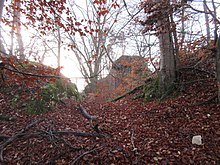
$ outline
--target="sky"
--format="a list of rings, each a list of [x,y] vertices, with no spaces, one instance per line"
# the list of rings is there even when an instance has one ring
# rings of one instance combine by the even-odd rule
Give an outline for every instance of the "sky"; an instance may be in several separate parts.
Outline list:
[[[72,82],[76,84],[79,91],[82,91],[87,84],[86,84],[82,75],[80,71],[77,63],[76,62],[76,58],[75,60],[72,52],[73,51],[69,51],[62,49],[61,52],[63,54],[65,54],[65,56],[62,56],[61,59],[61,66],[63,67],[61,71],[62,74],[67,77],[71,79]],[[47,65],[54,67],[58,67],[56,65],[56,58],[55,60],[53,56],[45,59],[44,64]]]

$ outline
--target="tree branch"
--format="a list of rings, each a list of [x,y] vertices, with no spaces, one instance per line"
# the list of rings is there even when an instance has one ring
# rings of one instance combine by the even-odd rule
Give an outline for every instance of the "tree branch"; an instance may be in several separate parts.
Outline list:
[[[3,156],[3,154],[4,148],[12,142],[18,139],[19,138],[24,136],[26,131],[33,127],[37,124],[41,122],[42,121],[44,120],[37,120],[28,125],[23,129],[14,135],[7,139],[7,141],[6,141],[2,144],[0,146],[0,162],[3,162],[4,161]]]
[[[81,104],[78,108],[78,109],[84,118],[88,119],[89,120],[95,120],[98,118],[95,116],[90,115],[82,105]]]
[[[220,20],[218,20],[214,14],[212,12],[209,7],[205,4],[209,12],[207,12],[200,10],[196,9],[190,5],[188,5],[186,6],[197,12],[211,15],[216,21],[219,25],[220,24]]]
[[[11,69],[5,66],[3,67],[1,67],[1,69],[5,69],[9,71],[17,73],[28,76],[31,76],[43,78],[59,78],[57,79],[61,78],[65,79],[69,79],[70,78],[61,77],[61,76],[47,75],[43,75],[28,73],[20,71],[15,68],[16,69]]]

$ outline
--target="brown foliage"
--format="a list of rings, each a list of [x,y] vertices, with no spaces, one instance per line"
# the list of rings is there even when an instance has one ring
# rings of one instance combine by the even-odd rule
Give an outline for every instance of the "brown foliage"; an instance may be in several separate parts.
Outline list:
[[[102,137],[77,137],[70,133],[76,130],[83,132],[95,133],[93,127],[77,110],[78,103],[72,100],[66,100],[64,105],[58,105],[54,110],[42,115],[29,116],[23,113],[2,108],[0,112],[16,117],[16,122],[7,122],[0,121],[0,134],[10,136],[16,135],[23,129],[33,121],[44,119],[43,121],[25,132],[23,137],[18,138],[11,143],[5,146],[3,155],[4,163],[14,164],[18,163],[23,164],[27,163],[48,164],[54,163],[63,165],[72,163],[79,164],[153,164],[218,164],[219,160],[219,137],[220,107],[213,99],[209,100],[214,96],[217,87],[214,81],[201,71],[189,69],[182,71],[181,80],[184,89],[178,97],[165,100],[160,102],[154,101],[146,103],[141,100],[130,100],[128,96],[114,103],[108,102],[99,103],[95,100],[92,102],[83,102],[83,106],[86,107],[90,114],[97,116],[98,129],[106,133],[110,133],[113,137],[104,138]],[[193,135],[201,135],[203,145],[196,145],[191,143]],[[1,92],[0,97],[2,107],[5,107],[7,100]],[[58,131],[67,130],[66,134],[55,134]],[[5,140],[0,142],[0,147],[4,144]],[[36,134],[39,130],[42,134]],[[204,81],[199,80],[204,79]]]
[[[115,64],[111,70],[108,76],[98,81],[97,86],[92,92],[95,93],[99,97],[105,98],[106,99],[110,99],[119,96],[132,89],[143,84],[147,76],[150,72],[147,65],[146,59],[138,56],[122,56],[117,60],[116,59]]]
[[[7,95],[11,97],[11,99],[15,98],[17,95],[21,96],[22,103],[31,99],[32,98],[37,97],[37,99],[40,91],[41,91],[41,87],[49,83],[53,82],[59,78],[60,78],[60,68],[55,69],[45,65],[28,61],[21,61],[16,58],[17,57],[11,56],[7,57],[3,56],[0,56],[1,60],[3,65],[4,65],[1,69],[1,77],[2,75],[1,84],[1,91],[7,93]]]

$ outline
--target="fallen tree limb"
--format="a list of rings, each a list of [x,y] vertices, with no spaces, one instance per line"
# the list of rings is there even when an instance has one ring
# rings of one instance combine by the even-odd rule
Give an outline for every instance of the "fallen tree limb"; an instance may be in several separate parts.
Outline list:
[[[0,138],[4,139],[2,144],[0,146],[0,162],[4,162],[3,153],[4,149],[10,144],[13,142],[22,138],[23,140],[24,138],[27,139],[37,137],[48,137],[48,139],[53,139],[54,137],[58,138],[62,138],[60,137],[58,137],[58,135],[62,136],[63,135],[72,135],[78,137],[98,137],[100,138],[111,137],[113,136],[108,133],[102,132],[99,128],[99,131],[98,132],[94,132],[88,133],[90,132],[84,132],[67,130],[63,130],[59,131],[50,129],[51,130],[43,130],[35,129],[33,132],[27,131],[31,128],[35,126],[41,122],[46,120],[37,120],[33,122],[25,127],[25,128],[11,136],[10,137],[6,135],[0,135]],[[71,149],[75,149],[72,147],[71,145]],[[47,129],[48,127],[49,126],[45,127]],[[69,143],[68,145],[70,146]]]
[[[17,119],[14,117],[4,115],[0,115],[0,120],[3,121],[15,121]]]
[[[215,95],[208,99],[203,101],[204,102],[200,102],[188,105],[188,107],[199,106],[207,104],[210,104],[211,102],[212,101],[216,99],[217,99],[218,95],[216,93]]]
[[[23,129],[14,135],[7,139],[4,143],[0,145],[0,162],[3,162],[4,161],[3,156],[3,152],[4,148],[12,142],[18,139],[19,138],[24,136],[26,131],[28,130],[43,120],[37,120],[28,125]]]
[[[25,76],[37,77],[42,78],[51,78],[62,79],[60,78],[64,79],[68,79],[70,78],[66,78],[61,76],[50,75],[46,75],[34,74],[21,71],[20,71],[17,69],[13,67],[13,69],[6,67],[0,67],[2,68],[15,73],[21,74]],[[12,66],[9,64],[8,64],[8,65]]]
[[[95,148],[85,152],[76,158],[71,164],[72,165],[73,165],[77,164],[77,160],[78,161],[83,157],[88,154],[92,153],[98,150],[100,147],[99,148]]]
[[[98,118],[95,116],[93,116],[89,114],[85,108],[81,105],[80,104],[78,108],[77,108],[84,118],[88,119],[89,120],[95,120]]]
[[[198,69],[200,68],[190,67],[183,67],[179,68],[180,72],[182,70],[193,70],[203,73],[205,73],[213,77],[215,77],[215,74],[206,70]]]
[[[44,131],[40,130],[40,131],[32,133],[26,133],[22,134],[22,137],[26,136],[25,137],[27,138],[39,136],[48,135],[72,135],[78,137],[107,137],[109,136],[110,138],[110,134],[99,132],[101,133],[90,133],[86,132],[74,131],[69,130],[55,131]]]
[[[0,141],[4,141],[10,138],[10,136],[0,134]]]
[[[114,102],[119,100],[125,97],[126,96],[131,94],[135,92],[143,87],[143,85],[141,85],[135,88],[120,96],[115,98],[116,99],[111,100],[111,102]]]
[[[56,135],[73,135],[79,137],[105,137],[107,136],[103,133],[87,133],[85,132],[71,131],[66,130],[68,131],[63,130],[65,131],[53,131],[52,133]]]

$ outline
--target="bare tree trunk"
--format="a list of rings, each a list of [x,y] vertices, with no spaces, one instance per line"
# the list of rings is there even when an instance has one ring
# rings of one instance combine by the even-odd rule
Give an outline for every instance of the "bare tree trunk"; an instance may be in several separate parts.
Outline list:
[[[173,44],[172,39],[171,33],[167,32],[163,34],[160,34],[159,38],[161,54],[160,57],[160,87],[161,93],[165,93],[168,89],[173,83],[176,79],[175,59],[174,52]]]
[[[185,10],[183,7],[181,10],[181,19],[182,17],[181,22],[181,40],[180,44],[181,50],[183,48],[183,44],[185,39],[185,26],[184,22],[185,22],[183,18],[184,18],[185,14]]]
[[[12,55],[13,55],[14,45],[14,33],[15,25],[14,21],[13,21],[11,29],[11,33],[10,31],[11,35],[10,37],[11,39],[10,47],[9,54]]]
[[[217,81],[218,93],[217,91],[218,95],[218,103],[220,103],[220,33],[218,36],[218,25],[220,21],[218,20],[217,15],[217,11],[214,0],[212,0],[213,12],[210,10],[206,3],[204,3],[204,5],[209,12],[213,18],[214,22],[214,45],[216,48],[215,56],[216,58],[216,73]]]
[[[163,19],[158,21],[158,26],[164,29],[159,35],[160,53],[160,73],[159,82],[161,94],[165,94],[169,88],[174,82],[176,79],[176,68],[174,51],[174,47],[172,33],[170,27],[170,22],[169,18],[170,18],[169,14],[165,12],[166,16],[163,17]],[[169,0],[167,0],[166,3],[169,4]]]
[[[210,34],[209,18],[207,13],[208,13],[207,7],[207,3],[206,0],[203,0],[203,6],[205,13],[204,12],[206,25],[207,38],[208,44],[210,40],[211,39]]]
[[[171,18],[171,22],[175,27],[171,27],[174,29],[172,29],[172,33],[169,35],[173,35],[174,44],[171,37],[171,41],[173,45],[174,45],[173,54],[175,58],[174,64],[175,62],[175,71],[178,75],[179,64],[180,66],[179,62],[180,64],[179,59],[179,47],[177,34],[176,30],[176,25],[173,18],[173,17],[172,13],[170,17]],[[177,77],[179,76],[177,75],[176,75]]]
[[[24,48],[24,46],[21,33],[21,28],[20,15],[20,11],[19,11],[15,9],[13,10],[15,10],[14,15],[14,21],[16,22],[14,22],[16,29],[16,34],[18,45],[19,50],[18,51],[19,55],[18,53],[20,59],[23,60],[25,59]],[[21,2],[19,1],[15,2],[14,2],[18,9],[21,7]]]
[[[218,25],[217,25],[218,23],[216,22],[220,22],[217,19],[217,14],[216,7],[214,3],[214,0],[212,0],[213,11],[214,27],[215,28],[214,33],[214,37],[216,49],[216,73],[217,79],[218,95],[218,103],[220,103],[220,34],[218,37]],[[207,5],[206,6],[207,8]]]
[[[106,70],[106,65],[103,65],[105,60],[107,61],[110,56],[110,51],[109,47],[113,48],[113,44],[108,44],[107,40],[108,36],[112,33],[116,23],[119,14],[121,9],[113,13],[109,12],[109,13],[103,16],[97,14],[98,8],[93,1],[85,0],[86,5],[87,4],[83,10],[79,8],[71,11],[76,18],[78,14],[77,11],[82,12],[82,16],[86,19],[91,21],[93,23],[89,23],[87,27],[88,31],[93,32],[85,36],[80,36],[80,38],[75,35],[68,34],[73,46],[72,50],[76,56],[79,67],[82,74],[87,84],[88,92],[90,88],[92,92],[96,90],[97,82],[100,78],[102,76],[102,72]],[[106,9],[111,9],[111,0],[105,5]],[[72,2],[72,6],[73,5],[78,2]]]
[[[1,26],[0,24],[0,26],[0,51],[4,53],[5,53],[5,49],[2,41]],[[2,19],[2,15],[4,6],[4,1],[6,0],[1,0],[0,3],[0,20]],[[1,21],[0,22],[1,24]]]
[[[61,58],[61,40],[60,27],[57,26],[58,38],[58,48],[57,61],[57,66],[59,67],[62,65],[60,64]]]
[[[215,0],[212,0],[213,12],[214,26],[214,30],[215,28],[214,33],[214,38],[215,42],[214,42],[216,45],[218,39],[219,42],[217,31],[218,31],[218,27],[217,24],[219,23],[216,23],[220,21],[217,20],[217,14],[216,7],[214,1]],[[207,4],[205,4],[206,6],[206,8],[208,8]]]
[[[0,18],[2,18],[2,16],[4,5],[4,1],[6,0],[1,0],[0,3]]]

